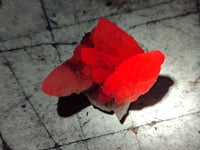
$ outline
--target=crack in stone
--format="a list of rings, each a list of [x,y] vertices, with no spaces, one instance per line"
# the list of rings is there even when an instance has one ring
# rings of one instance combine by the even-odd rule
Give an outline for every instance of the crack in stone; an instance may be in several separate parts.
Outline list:
[[[57,48],[57,45],[55,44],[51,44],[56,50],[58,57],[60,63],[62,63],[61,56]]]

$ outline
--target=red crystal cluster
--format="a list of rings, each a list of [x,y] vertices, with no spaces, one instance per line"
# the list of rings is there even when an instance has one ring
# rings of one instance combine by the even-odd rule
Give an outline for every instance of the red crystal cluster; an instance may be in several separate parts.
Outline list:
[[[61,97],[70,95],[73,93],[79,93],[88,89],[94,84],[98,85],[98,99],[102,100],[103,102],[108,103],[114,99],[116,104],[122,104],[134,101],[141,95],[147,92],[153,85],[157,79],[158,76],[161,69],[161,66],[164,61],[165,56],[158,50],[144,53],[143,49],[138,44],[134,38],[112,23],[104,18],[101,18],[95,28],[88,34],[84,38],[80,44],[74,50],[72,58],[66,61],[60,66],[59,66],[52,71],[43,82],[42,87],[43,92],[50,95]]]

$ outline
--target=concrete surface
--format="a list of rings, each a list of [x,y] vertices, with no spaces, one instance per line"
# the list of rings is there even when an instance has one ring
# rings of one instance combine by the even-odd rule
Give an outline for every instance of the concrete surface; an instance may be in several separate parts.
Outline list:
[[[196,150],[200,149],[200,34],[200,2],[197,0],[122,0],[96,0],[92,1],[88,0],[83,1],[63,0],[39,0],[33,1],[17,0],[0,0],[0,7],[0,124],[0,150],[100,150],[158,150],[162,149],[171,150]],[[70,114],[66,114],[71,108],[71,103],[73,108],[78,109],[79,105],[76,103],[70,102],[46,95],[41,90],[41,83],[51,70],[67,59],[71,57],[75,46],[80,42],[85,33],[89,32],[96,24],[100,17],[105,17],[113,22],[130,34],[135,38],[145,51],[160,50],[165,54],[166,59],[164,63],[158,80],[148,93],[141,97],[130,106],[129,114],[123,124],[119,122],[114,114],[107,114],[96,109],[85,101],[81,108],[77,111]]]

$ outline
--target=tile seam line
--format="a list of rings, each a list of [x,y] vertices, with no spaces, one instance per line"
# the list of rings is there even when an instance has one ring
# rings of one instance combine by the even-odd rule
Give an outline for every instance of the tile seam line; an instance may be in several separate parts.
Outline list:
[[[146,24],[146,25],[153,24],[159,22],[161,22],[167,20],[174,19],[179,17],[183,17],[193,14],[197,14],[197,11],[193,11],[183,14],[181,14],[171,17],[164,18],[156,20],[151,21],[147,21],[147,22],[136,25],[129,27],[129,29],[135,28]],[[48,45],[57,45],[55,46],[60,45],[76,45],[77,43],[78,42],[66,43],[62,43],[64,42],[58,43],[60,42],[54,42],[50,43],[44,43],[33,45],[27,46],[16,48],[6,50],[2,50],[1,48],[0,54],[1,53],[12,51],[15,51],[20,50],[26,48],[30,48],[39,46]]]
[[[12,150],[9,146],[7,142],[4,138],[0,130],[0,137],[1,143],[0,147],[4,150]]]
[[[4,139],[2,134],[0,129],[0,140],[3,144]],[[1,145],[0,144],[0,146],[1,146]]]
[[[196,36],[193,36],[189,34],[188,35],[185,31],[184,33],[184,29],[183,31],[180,29],[178,29],[173,26],[172,26],[174,30],[175,30],[179,33],[183,34],[187,36],[193,40],[197,42],[200,42],[200,39],[196,38],[194,37]],[[169,26],[161,22],[160,22],[164,27],[169,28],[171,28]]]
[[[24,38],[32,36],[43,33],[43,32],[47,32],[48,31],[49,33],[49,30],[45,29],[43,30],[37,31],[30,34],[28,34],[17,36],[12,38],[4,39],[6,40],[1,40],[0,43],[1,43],[9,41],[16,40],[22,38]]]
[[[0,8],[1,10],[3,5],[2,0],[0,0]]]
[[[45,4],[43,0],[38,0],[40,1],[44,16],[45,16],[45,19],[47,24],[47,28],[48,30],[51,34],[51,36],[54,43],[55,41],[54,34],[53,34],[50,22],[49,23],[49,19],[45,8]],[[60,53],[59,52],[57,48],[57,47],[52,44],[52,45],[56,50],[59,60],[60,64],[62,62]]]
[[[74,143],[81,142],[85,142],[85,141],[97,138],[102,137],[109,135],[111,135],[122,132],[127,131],[127,129],[122,129],[124,130],[121,130],[114,132],[101,135],[94,137],[90,137],[82,140],[78,140],[70,142],[65,144],[65,143],[61,145],[59,145],[59,147],[66,146]],[[172,120],[175,119],[176,119],[188,116],[200,113],[200,111],[195,111],[197,112],[194,112],[183,115],[172,118],[171,118],[164,120],[157,121],[156,123],[159,123]],[[135,128],[139,128],[145,126],[146,126],[150,123],[148,123],[134,127]],[[43,150],[47,150],[55,148],[56,147],[48,147],[50,148],[40,149]]]
[[[109,135],[113,135],[114,134],[126,131],[128,129],[124,129],[119,131],[114,132],[101,135],[94,137],[84,139],[70,142],[65,144],[65,143],[61,145],[59,145],[59,147],[66,146],[74,143],[81,142],[87,142],[89,140],[97,138],[102,137]],[[52,147],[43,149],[41,150],[46,150],[51,149],[56,147]]]
[[[96,18],[95,18],[83,21],[78,22],[73,24],[61,26],[59,27],[53,27],[52,30],[58,29],[65,28],[76,25],[88,22],[94,21],[99,19],[100,18],[102,17],[98,17]],[[30,36],[34,36],[35,34],[39,34],[46,31],[50,31],[48,30],[41,30],[43,31],[36,32],[32,34],[29,34],[16,37],[0,41],[0,43],[2,42],[11,41],[9,40],[14,40],[25,37]],[[157,4],[150,6],[145,7],[143,8],[135,9],[130,12],[132,12],[144,9],[152,8],[160,5],[169,4],[173,2],[175,0],[170,0],[169,2],[165,2]],[[126,14],[128,12],[120,12],[122,13],[118,13],[102,16],[103,17],[110,17],[122,14]]]
[[[159,123],[172,120],[185,117],[188,116],[200,113],[200,111],[196,111],[198,112],[194,112],[179,116],[172,118],[171,118],[164,120],[160,120],[155,123]],[[83,140],[84,142],[84,140],[87,141],[87,140],[101,137],[114,134],[126,131],[128,129],[122,129],[124,130],[120,130],[115,132],[109,133],[102,135],[101,135],[94,137],[90,137]],[[134,127],[135,128],[139,128],[145,126],[146,126],[150,123],[148,123]]]
[[[5,50],[1,49],[0,52],[1,53],[15,51],[23,49],[36,47],[40,46],[51,45],[57,45],[55,46],[60,45],[77,45],[77,42],[67,43],[68,42],[65,43],[53,42],[51,43],[44,43],[32,45],[24,46],[16,48],[7,49]]]
[[[139,135],[135,134],[136,135],[136,139],[139,146],[139,150],[142,150],[142,147],[140,142],[138,138],[138,136]],[[134,121],[132,117],[131,118],[132,125],[134,125]],[[128,113],[130,113],[129,110]],[[126,128],[126,130],[127,130],[127,129]],[[124,131],[125,131],[125,130],[124,129]]]
[[[196,111],[196,112],[189,113],[184,115],[182,115],[175,117],[164,120],[162,120],[156,121],[156,124],[159,123],[172,120],[185,117],[188,116],[200,113],[200,111]],[[114,132],[101,135],[94,137],[90,137],[83,140],[83,141],[86,140],[87,142],[87,140],[101,137],[108,135],[111,135],[117,133],[123,132],[127,130],[128,129],[124,129]],[[135,128],[139,128],[145,126],[146,126],[150,123],[145,123],[147,124],[143,124],[138,126],[132,127]]]
[[[198,14],[199,22],[199,26],[200,24],[200,0],[196,0],[196,9]]]
[[[44,4],[44,1],[43,0],[39,0],[39,1],[41,4],[42,9],[47,25],[47,29],[51,34],[52,39],[54,42],[54,35],[53,35],[51,26],[48,18]]]
[[[78,118],[79,125],[81,129],[81,133],[82,133],[84,139],[80,140],[83,141],[86,146],[87,150],[89,150],[87,142],[84,142],[85,136],[84,132],[83,131],[83,127],[81,126],[80,119],[78,115],[79,114],[76,114],[77,120]]]
[[[155,20],[145,22],[145,23],[138,24],[130,27],[128,28],[131,29],[136,28],[136,27],[144,25],[157,24],[155,23],[161,22],[167,20],[173,19],[181,17],[183,17],[193,14],[197,14],[197,11],[191,11],[186,13],[175,15],[175,16],[163,18]]]
[[[18,84],[18,85],[21,90],[23,95],[24,95],[25,99],[31,106],[35,114],[38,118],[38,119],[43,127],[46,131],[49,136],[50,140],[51,139],[55,144],[56,142],[54,138],[51,134],[50,132],[45,125],[41,118],[39,114],[36,110],[32,103],[31,102],[29,98],[25,92],[23,88],[20,83],[20,82],[12,68],[8,62],[7,58],[3,55],[4,56],[2,56],[4,60],[5,60],[8,65],[9,68],[12,73],[12,75],[13,75],[15,79]]]
[[[135,134],[137,142],[139,146],[139,150],[142,150],[141,142],[140,141],[137,134]]]

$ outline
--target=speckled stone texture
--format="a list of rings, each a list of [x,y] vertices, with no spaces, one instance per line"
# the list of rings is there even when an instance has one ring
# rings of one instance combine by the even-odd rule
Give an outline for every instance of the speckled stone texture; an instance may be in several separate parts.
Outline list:
[[[23,0],[19,0],[17,1],[13,0],[3,1],[5,0],[1,1],[0,16],[0,29],[1,27],[0,34],[0,39],[1,41],[5,41],[9,39],[16,38],[22,36],[28,35],[40,32],[46,29],[47,23],[45,20],[45,16],[43,13],[43,9],[42,9],[40,1],[36,1],[28,0],[29,1]]]
[[[92,150],[193,150],[200,150],[200,144],[200,35],[200,4],[199,0],[126,0],[96,0],[92,1],[88,0],[83,1],[63,0],[56,1],[52,0],[24,1],[26,0],[0,0],[0,150]],[[159,77],[156,83],[147,93],[131,104],[129,109],[129,113],[123,123],[120,123],[114,114],[108,114],[99,110],[92,106],[86,98],[81,95],[73,97],[63,98],[52,97],[44,94],[41,90],[41,83],[51,70],[72,56],[74,48],[82,39],[82,37],[94,27],[100,17],[104,17],[110,20],[135,38],[143,49],[147,52],[158,49],[164,53],[166,57]]]

